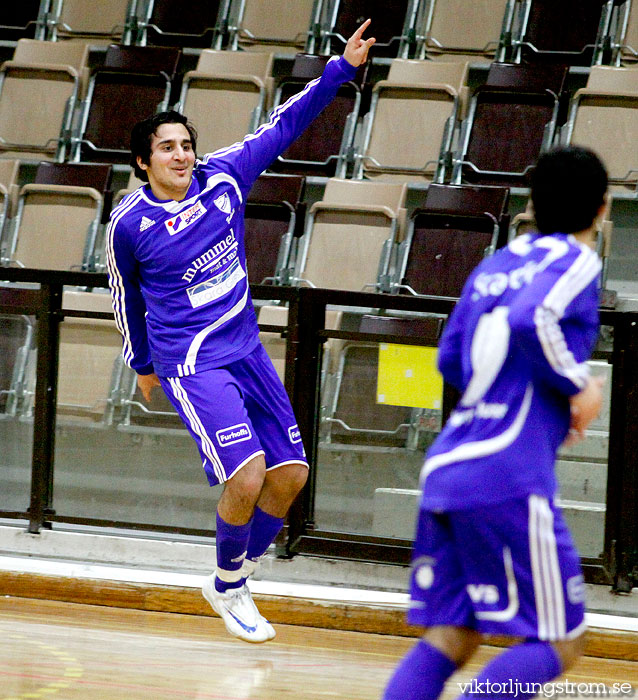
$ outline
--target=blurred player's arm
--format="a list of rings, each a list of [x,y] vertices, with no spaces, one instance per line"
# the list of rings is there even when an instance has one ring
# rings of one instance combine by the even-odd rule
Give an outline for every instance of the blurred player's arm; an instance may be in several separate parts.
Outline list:
[[[438,345],[437,366],[446,382],[462,392],[465,388],[462,360],[462,341],[465,324],[467,298],[465,293],[459,301],[450,315],[445,326]]]

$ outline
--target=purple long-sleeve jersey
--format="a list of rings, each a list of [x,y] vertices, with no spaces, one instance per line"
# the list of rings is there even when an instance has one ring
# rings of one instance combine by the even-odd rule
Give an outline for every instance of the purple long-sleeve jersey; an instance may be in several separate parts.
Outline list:
[[[356,70],[343,57],[329,60],[323,75],[274,111],[269,121],[239,143],[205,156],[196,162],[190,187],[183,201],[158,201],[147,185],[127,196],[113,212],[107,231],[107,264],[116,322],[123,337],[123,356],[126,364],[141,374],[155,372],[160,376],[188,376],[198,371],[226,365],[248,355],[258,344],[258,328],[249,292],[244,247],[244,212],[247,194],[262,171],[295,140],[334,97],[340,85],[354,77]]]
[[[592,250],[569,235],[559,234],[546,236],[524,235],[481,263],[468,279],[461,297],[449,319],[439,347],[439,367],[445,379],[461,391],[463,396],[427,455],[421,477],[423,487],[422,506],[429,510],[457,510],[535,494],[551,499],[557,490],[554,469],[556,453],[568,433],[570,420],[569,396],[583,389],[589,377],[588,360],[597,338],[600,260]]]

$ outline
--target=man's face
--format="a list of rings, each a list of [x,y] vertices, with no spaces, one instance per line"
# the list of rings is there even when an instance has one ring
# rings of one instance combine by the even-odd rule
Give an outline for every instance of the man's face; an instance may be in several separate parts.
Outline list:
[[[138,156],[137,161],[140,168],[146,171],[153,194],[160,199],[172,199],[180,201],[184,198],[190,185],[195,161],[195,156],[189,132],[184,125],[177,123],[167,123],[160,125],[152,137],[150,163],[145,165]]]

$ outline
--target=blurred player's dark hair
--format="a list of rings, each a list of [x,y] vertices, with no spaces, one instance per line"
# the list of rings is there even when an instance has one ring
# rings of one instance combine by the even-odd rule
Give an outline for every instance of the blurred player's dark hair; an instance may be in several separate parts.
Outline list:
[[[130,147],[131,153],[130,164],[134,169],[136,178],[148,183],[148,177],[145,171],[140,168],[137,162],[137,156],[146,165],[150,165],[152,135],[156,134],[158,128],[163,124],[183,124],[190,135],[193,151],[196,155],[197,132],[194,127],[185,116],[174,110],[157,113],[135,124],[131,132]]]
[[[595,219],[604,200],[608,184],[608,176],[605,166],[594,152],[586,148],[574,146],[556,148],[540,156],[531,176],[531,195],[537,227],[541,234],[564,233],[575,233],[589,228]]]

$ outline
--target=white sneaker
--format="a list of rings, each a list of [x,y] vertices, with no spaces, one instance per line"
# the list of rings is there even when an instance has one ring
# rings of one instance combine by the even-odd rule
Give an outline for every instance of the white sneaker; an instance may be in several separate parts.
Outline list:
[[[262,643],[275,637],[275,630],[266,619],[262,617],[252,599],[249,589],[245,584],[238,588],[229,589],[225,592],[218,592],[214,586],[215,575],[206,578],[201,591],[205,598],[222,619],[229,633],[245,641],[256,643]]]

